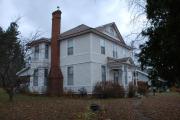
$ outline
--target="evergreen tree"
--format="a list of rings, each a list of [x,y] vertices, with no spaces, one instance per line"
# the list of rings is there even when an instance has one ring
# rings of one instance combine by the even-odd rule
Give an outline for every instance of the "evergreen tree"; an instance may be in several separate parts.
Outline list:
[[[170,83],[170,85],[180,82],[180,67],[179,69],[180,63],[180,1],[178,0],[147,0],[146,10],[147,18],[150,22],[150,26],[142,32],[143,35],[148,37],[148,41],[144,44],[140,46],[141,50],[141,52],[139,55],[139,60],[142,64],[143,68],[147,66],[152,66],[152,77],[159,76]]]
[[[14,22],[13,21],[5,32],[0,26],[0,86],[4,88],[7,92],[9,95],[11,101],[13,97],[13,89],[16,83],[17,79],[16,72],[20,70],[23,67],[24,63],[24,53],[18,37],[19,34],[18,29],[18,25]]]

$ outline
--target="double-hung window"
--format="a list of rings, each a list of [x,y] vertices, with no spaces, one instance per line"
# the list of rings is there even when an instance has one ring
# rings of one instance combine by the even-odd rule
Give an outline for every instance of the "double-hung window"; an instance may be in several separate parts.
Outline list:
[[[71,39],[72,40],[68,40],[68,41],[67,49],[68,47],[67,51],[68,56],[69,55],[73,55],[73,40]]]
[[[117,45],[113,44],[113,56],[114,58],[118,58],[117,47]]]
[[[74,84],[73,81],[74,72],[73,71],[73,66],[69,66],[68,68],[67,66],[67,77],[68,81],[67,79],[67,85],[73,85]]]
[[[125,76],[125,85],[129,84],[128,83],[128,73],[127,66],[124,66]]]
[[[37,45],[36,47],[35,45],[34,55],[34,59],[37,60],[39,59],[39,45]]]
[[[107,66],[103,65],[102,64],[101,69],[102,81],[106,81],[106,67]]]
[[[36,69],[34,70],[33,79],[33,86],[38,86],[38,69]]]
[[[49,45],[47,44],[45,44],[45,59],[48,59],[49,53]]]
[[[101,39],[100,43],[101,49],[101,54],[105,54],[105,40]]]
[[[47,86],[48,76],[48,69],[46,67],[44,70],[44,86]]]

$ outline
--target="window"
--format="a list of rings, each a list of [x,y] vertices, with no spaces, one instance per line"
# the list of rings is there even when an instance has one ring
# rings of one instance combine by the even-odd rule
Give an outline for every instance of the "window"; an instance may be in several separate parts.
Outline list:
[[[106,81],[106,68],[103,64],[101,67],[102,77],[102,81]]]
[[[68,77],[67,84],[69,85],[73,85],[73,66],[71,66],[67,68],[67,76],[68,74],[67,79]]]
[[[47,43],[45,46],[45,58],[48,59],[49,53],[49,45]]]
[[[33,79],[33,86],[38,86],[38,69],[36,69],[34,70]]]
[[[114,58],[118,58],[117,47],[114,43],[113,45],[113,56]]]
[[[73,55],[73,40],[68,40],[68,51],[67,49],[68,53],[66,54],[70,55]]]
[[[105,54],[105,40],[101,40],[100,42],[101,50],[101,54]]]
[[[34,58],[35,60],[39,59],[39,45],[35,46]]]
[[[110,30],[110,34],[114,36],[114,30],[111,26]]]
[[[127,67],[124,67],[125,75],[125,85],[129,84],[128,83],[128,74]]]
[[[48,76],[48,69],[46,67],[44,70],[44,86],[47,86]]]
[[[28,57],[28,59],[26,63],[26,66],[30,66],[31,62],[31,57]]]

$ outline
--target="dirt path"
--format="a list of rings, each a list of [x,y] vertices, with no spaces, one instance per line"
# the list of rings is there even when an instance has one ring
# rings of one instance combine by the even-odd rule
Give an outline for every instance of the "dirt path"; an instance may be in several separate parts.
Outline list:
[[[141,105],[142,101],[142,99],[137,99],[133,100],[133,106],[136,120],[152,120],[152,119],[148,117],[143,114],[139,107]]]

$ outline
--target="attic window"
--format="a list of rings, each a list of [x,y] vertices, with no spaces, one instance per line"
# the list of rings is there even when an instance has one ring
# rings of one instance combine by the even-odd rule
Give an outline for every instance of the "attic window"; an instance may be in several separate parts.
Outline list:
[[[110,29],[110,34],[114,36],[114,31],[112,27]]]

